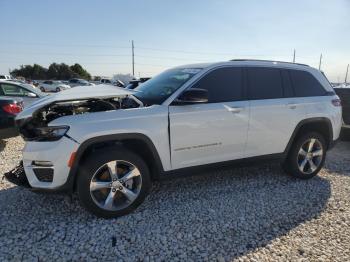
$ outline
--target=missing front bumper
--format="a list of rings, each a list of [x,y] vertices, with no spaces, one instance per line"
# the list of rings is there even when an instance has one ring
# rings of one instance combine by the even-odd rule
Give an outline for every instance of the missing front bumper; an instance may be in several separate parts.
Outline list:
[[[17,185],[22,187],[31,188],[31,187],[25,174],[24,168],[23,166],[23,162],[21,161],[18,166],[15,167],[15,168],[8,172],[4,174],[4,177],[10,182]]]

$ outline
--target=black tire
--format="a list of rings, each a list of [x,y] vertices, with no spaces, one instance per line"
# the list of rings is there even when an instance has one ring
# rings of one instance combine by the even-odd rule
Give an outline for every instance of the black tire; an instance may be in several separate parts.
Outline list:
[[[40,87],[40,90],[43,92],[45,92],[45,89],[42,87]]]
[[[58,86],[56,89],[56,92],[60,92],[61,90]]]
[[[80,202],[88,211],[99,217],[106,218],[113,218],[125,215],[130,213],[138,207],[144,200],[150,191],[151,183],[149,168],[143,159],[138,155],[131,151],[122,147],[116,148],[107,148],[91,153],[83,163],[81,168],[80,168],[77,180],[77,191]],[[98,206],[95,202],[90,191],[90,184],[96,171],[97,173],[100,167],[111,161],[116,161],[114,160],[125,161],[131,163],[140,171],[141,183],[140,190],[136,199],[123,209],[113,211],[104,209]]]
[[[284,163],[283,162],[283,167],[287,174],[297,178],[304,179],[309,179],[317,175],[324,165],[325,160],[326,156],[326,149],[327,151],[326,143],[324,137],[320,134],[316,132],[310,132],[303,135],[297,137],[292,146]],[[307,173],[301,171],[299,165],[302,161],[301,162],[299,152],[302,147],[306,143],[312,139],[316,139],[317,142],[323,153],[317,160],[317,167],[313,172],[310,165],[307,160],[307,165],[309,165],[309,172]],[[304,160],[306,159],[301,159]]]

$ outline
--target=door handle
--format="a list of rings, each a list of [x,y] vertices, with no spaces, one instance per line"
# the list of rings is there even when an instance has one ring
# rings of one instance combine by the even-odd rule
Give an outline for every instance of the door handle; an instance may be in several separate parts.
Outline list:
[[[297,104],[293,103],[288,103],[288,107],[291,109],[296,109],[297,108]]]
[[[244,108],[242,107],[229,107],[231,106],[224,105],[226,109],[230,112],[234,113],[238,113],[242,111]]]

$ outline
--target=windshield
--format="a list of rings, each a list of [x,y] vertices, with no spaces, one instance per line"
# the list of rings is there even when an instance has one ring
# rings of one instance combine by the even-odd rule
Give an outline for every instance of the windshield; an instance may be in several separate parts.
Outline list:
[[[200,68],[180,68],[175,69],[171,69],[164,72],[139,85],[135,90],[136,91],[135,96],[140,99],[143,103],[148,104],[161,104],[185,83],[189,80],[195,75],[203,69]]]

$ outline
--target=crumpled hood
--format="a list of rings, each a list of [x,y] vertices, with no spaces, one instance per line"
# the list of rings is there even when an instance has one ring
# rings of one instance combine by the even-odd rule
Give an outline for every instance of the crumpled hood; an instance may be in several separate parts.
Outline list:
[[[40,99],[36,102],[32,104],[27,108],[19,114],[17,115],[16,119],[22,119],[26,118],[31,117],[34,112],[43,107],[47,105],[55,102],[64,101],[70,101],[86,99],[95,98],[123,97],[130,95],[135,94],[135,91],[121,88],[110,85],[100,84],[102,85],[88,86],[79,86],[75,87],[50,95],[48,95]]]

